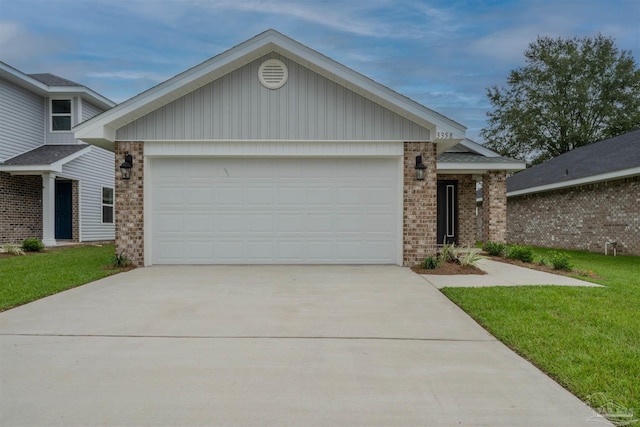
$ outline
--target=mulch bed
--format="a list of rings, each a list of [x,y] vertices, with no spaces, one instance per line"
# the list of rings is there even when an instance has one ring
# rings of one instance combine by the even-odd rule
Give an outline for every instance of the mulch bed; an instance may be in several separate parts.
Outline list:
[[[482,275],[487,274],[479,268],[472,266],[463,266],[455,262],[447,262],[435,269],[425,269],[420,265],[413,266],[411,269],[418,274],[450,275],[464,275],[471,274]]]

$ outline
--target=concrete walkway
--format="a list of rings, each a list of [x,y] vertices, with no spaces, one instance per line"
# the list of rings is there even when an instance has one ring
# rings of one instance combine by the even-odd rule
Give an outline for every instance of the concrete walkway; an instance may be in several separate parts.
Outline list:
[[[593,426],[594,412],[562,387],[496,340],[426,281],[406,268],[391,266],[237,266],[177,266],[134,269],[0,314],[0,426],[156,426],[160,425],[203,426]]]
[[[439,289],[446,287],[472,287],[505,286],[547,285],[566,286],[576,286],[601,287],[601,285],[561,275],[553,274],[488,259],[483,259],[477,263],[479,268],[487,273],[486,275],[422,275],[427,281]]]

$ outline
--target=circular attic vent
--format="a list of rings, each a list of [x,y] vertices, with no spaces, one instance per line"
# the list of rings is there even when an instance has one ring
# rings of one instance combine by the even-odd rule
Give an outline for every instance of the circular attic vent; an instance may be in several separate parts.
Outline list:
[[[281,61],[277,59],[270,59],[263,62],[260,66],[258,72],[259,80],[263,86],[269,89],[277,89],[283,86],[287,82],[288,76],[288,71],[286,65]]]

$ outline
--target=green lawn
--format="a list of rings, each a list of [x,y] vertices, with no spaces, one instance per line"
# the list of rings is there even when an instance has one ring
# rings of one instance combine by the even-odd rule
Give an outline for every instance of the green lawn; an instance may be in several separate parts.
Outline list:
[[[117,270],[105,269],[111,262],[114,256],[114,246],[110,244],[101,246],[86,246],[54,249],[46,252],[4,258],[0,258],[0,311],[36,300],[40,298],[114,274]]]
[[[590,401],[595,406],[600,405],[593,400],[598,392],[598,397],[633,410],[636,418],[640,418],[640,257],[622,256],[615,257],[577,251],[562,251],[570,254],[574,269],[592,271],[601,278],[585,279],[607,286],[603,288],[578,288],[547,286],[526,287],[446,288],[442,290],[445,295],[461,307],[496,337],[539,367],[584,401]],[[537,258],[547,255],[550,250],[539,248],[533,248]]]

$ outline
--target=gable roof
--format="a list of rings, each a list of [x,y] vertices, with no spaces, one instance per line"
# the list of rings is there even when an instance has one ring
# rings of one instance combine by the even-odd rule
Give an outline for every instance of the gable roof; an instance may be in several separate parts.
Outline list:
[[[16,174],[24,173],[29,174],[39,172],[62,172],[62,166],[70,161],[87,153],[91,150],[91,146],[84,144],[78,144],[56,145],[43,145],[9,159],[0,164],[0,171]]]
[[[504,170],[508,172],[513,172],[523,170],[526,166],[525,162],[500,156],[499,154],[467,138],[448,150],[438,155],[437,160],[437,169],[438,173],[484,173],[489,170]]]
[[[9,81],[32,92],[45,97],[58,94],[69,94],[78,95],[103,109],[108,109],[114,106],[114,102],[83,85],[71,81],[50,73],[38,74],[26,74],[0,61],[0,77]]]
[[[511,196],[580,185],[636,175],[640,175],[640,129],[638,129],[621,135],[580,147],[516,174],[507,179],[507,195]]]
[[[461,141],[464,137],[466,127],[400,94],[274,30],[268,30],[166,81],[75,127],[75,137],[113,151],[116,130],[133,121],[271,52],[276,52],[370,100],[428,129],[439,143],[439,150],[443,151]]]

